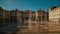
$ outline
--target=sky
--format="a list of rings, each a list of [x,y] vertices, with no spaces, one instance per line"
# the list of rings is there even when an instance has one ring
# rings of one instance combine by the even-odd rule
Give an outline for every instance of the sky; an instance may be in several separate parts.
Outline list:
[[[40,9],[45,10],[49,9],[51,6],[60,6],[60,0],[0,0],[0,7],[1,7],[7,10],[12,10],[18,8],[16,9],[23,10],[31,10],[36,11]]]

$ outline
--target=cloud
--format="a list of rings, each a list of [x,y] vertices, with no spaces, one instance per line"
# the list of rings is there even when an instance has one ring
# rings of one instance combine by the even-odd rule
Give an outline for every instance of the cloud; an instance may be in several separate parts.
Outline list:
[[[11,1],[7,1],[6,4],[11,5],[14,3]]]
[[[9,5],[13,5],[14,1],[13,3],[13,0],[2,0],[3,2],[3,4]]]

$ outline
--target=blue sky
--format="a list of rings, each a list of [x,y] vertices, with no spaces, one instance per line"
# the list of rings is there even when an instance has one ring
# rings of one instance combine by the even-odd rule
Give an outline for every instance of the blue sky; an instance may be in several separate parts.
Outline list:
[[[52,6],[50,5],[55,6],[60,6],[60,0],[0,0],[0,7],[2,7],[7,10],[10,10],[18,8],[20,10],[29,10],[27,9],[31,10],[36,11],[39,9],[45,10],[50,8]]]

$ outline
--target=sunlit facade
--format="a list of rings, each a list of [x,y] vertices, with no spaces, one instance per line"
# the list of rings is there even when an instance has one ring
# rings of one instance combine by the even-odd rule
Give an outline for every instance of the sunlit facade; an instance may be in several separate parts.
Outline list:
[[[52,21],[59,22],[60,20],[60,7],[53,7],[50,9],[49,16],[49,20]]]
[[[48,11],[50,11],[49,14],[49,31],[52,32],[59,32],[60,30],[60,25],[59,27],[60,23],[60,7],[53,7]]]

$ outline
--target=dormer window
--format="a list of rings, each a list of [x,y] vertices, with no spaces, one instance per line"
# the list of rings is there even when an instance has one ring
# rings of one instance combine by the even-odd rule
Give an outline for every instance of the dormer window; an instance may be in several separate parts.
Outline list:
[[[57,7],[51,7],[51,10],[55,9]]]

